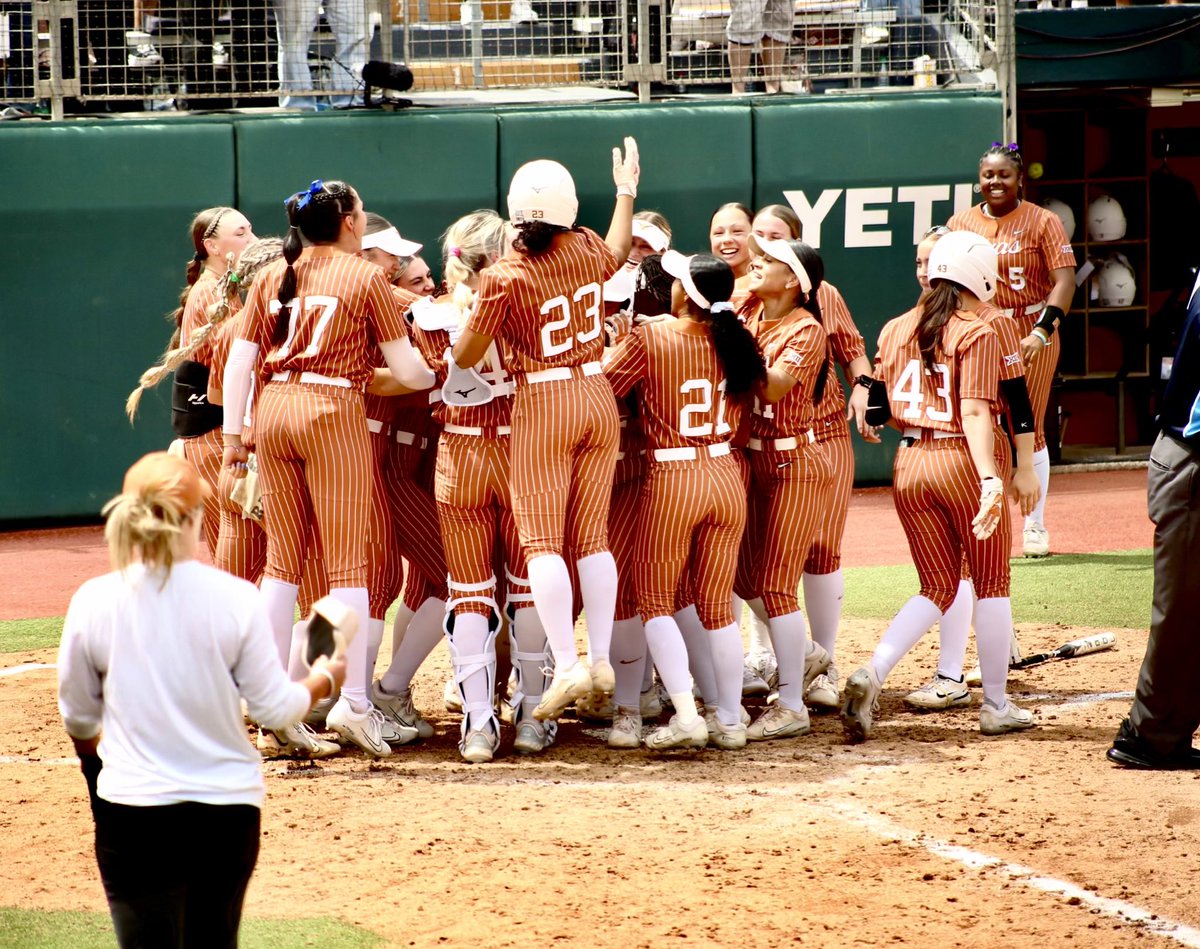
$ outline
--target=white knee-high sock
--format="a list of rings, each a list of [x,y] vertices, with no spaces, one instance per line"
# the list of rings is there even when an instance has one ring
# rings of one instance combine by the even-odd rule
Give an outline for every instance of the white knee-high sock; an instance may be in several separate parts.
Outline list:
[[[724,725],[731,726],[739,724],[741,707],[743,660],[740,627],[735,623],[718,629],[706,631],[709,638],[713,669],[716,683],[718,720]]]
[[[897,663],[942,616],[941,610],[927,597],[918,594],[907,601],[893,619],[875,650],[870,662],[881,684]]]
[[[804,669],[808,646],[807,629],[803,612],[797,611],[781,616],[770,618],[768,622],[778,664],[779,678],[778,691],[780,704],[787,708],[798,711],[804,707]]]
[[[616,682],[613,699],[616,706],[636,709],[640,707],[640,698],[647,647],[645,633],[640,617],[614,621],[611,651],[611,659],[615,672]]]
[[[366,686],[369,687],[372,679],[382,642],[385,628],[385,619],[370,618],[367,627]]]
[[[760,597],[745,601],[745,606],[750,609],[749,624],[749,654],[769,653],[774,655],[774,650],[765,607],[764,601]]]
[[[451,637],[454,647],[451,654],[455,667],[455,677],[462,695],[464,709],[471,705],[488,710],[492,708],[491,680],[485,667],[480,667],[462,679],[459,664],[454,658],[456,653],[460,656],[476,656],[484,653],[490,637],[487,617],[479,613],[455,614]],[[477,729],[483,726],[483,719],[487,713],[480,712],[468,721],[468,729]]]
[[[671,698],[681,724],[691,724],[697,717],[692,690],[692,680],[688,670],[688,657],[683,638],[673,616],[658,616],[645,622],[645,632],[648,645],[661,679]]]
[[[960,579],[956,597],[939,622],[939,634],[940,648],[937,670],[940,675],[961,680],[965,654],[975,602],[973,585],[969,579]]]
[[[646,646],[641,687],[641,692],[647,692],[653,687],[654,681],[654,663]],[[644,641],[644,625],[642,635]],[[641,622],[640,616],[637,621]]]
[[[603,551],[576,561],[588,635],[588,656],[590,661],[609,659],[613,632],[613,626],[619,581],[616,563],[610,551]]]
[[[702,625],[694,605],[690,605],[675,614],[675,620],[687,649],[689,670],[694,681],[700,690],[702,703],[706,705],[717,704],[718,698],[717,683],[711,649],[711,638],[708,631]]]
[[[287,583],[271,578],[264,578],[261,583],[261,590],[282,667],[289,670],[293,626],[295,621],[295,612],[299,589],[299,585]]]
[[[816,574],[804,573],[802,578],[805,610],[810,628],[812,640],[823,647],[833,660],[844,595],[844,575],[840,568],[828,574]]]
[[[357,714],[369,709],[370,703],[366,691],[368,671],[367,665],[368,636],[365,630],[356,635],[347,648],[345,659],[347,668],[346,677],[342,687],[341,694]],[[329,595],[355,610],[359,617],[360,628],[369,622],[369,596],[366,586],[353,588],[330,588]]]
[[[1050,461],[1048,447],[1034,452],[1033,457],[1033,469],[1038,481],[1041,491],[1040,497],[1032,513],[1025,520],[1026,529],[1033,523],[1044,527],[1044,513],[1048,493],[1050,473]]]
[[[548,666],[546,636],[537,609],[531,605],[515,610],[510,636],[516,645],[512,650],[512,663],[518,668],[519,686],[522,693],[522,718],[529,718],[539,703],[549,678],[543,670]]]
[[[391,653],[394,659],[410,623],[417,612],[402,601],[399,605],[393,621],[392,634]]]
[[[399,648],[395,652],[390,666],[381,679],[382,688],[391,695],[410,690],[412,680],[419,668],[432,651],[441,641],[444,634],[445,601],[437,597],[428,597],[414,614],[405,632]]]
[[[1005,596],[978,600],[975,605],[975,621],[976,637],[985,702],[1000,710],[1007,703],[1006,686],[1009,658],[1009,645],[1012,632],[1011,600]]]
[[[288,669],[289,678],[295,681],[303,680],[308,673],[308,669],[304,666],[303,658],[307,643],[307,630],[308,624],[307,620],[300,620],[293,625],[289,656]]]
[[[561,556],[554,554],[544,554],[528,561],[528,579],[538,613],[541,618],[554,659],[557,672],[561,674],[578,662],[573,623],[573,597],[569,574],[565,562]]]

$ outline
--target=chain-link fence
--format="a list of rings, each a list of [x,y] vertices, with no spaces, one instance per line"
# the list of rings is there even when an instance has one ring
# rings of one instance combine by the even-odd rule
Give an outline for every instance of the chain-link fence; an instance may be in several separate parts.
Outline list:
[[[375,86],[402,86],[403,72],[383,65],[403,61],[412,74],[412,95],[504,88],[594,86],[633,89],[641,95],[724,91],[812,93],[865,87],[931,88],[951,83],[995,85],[997,0],[231,0],[41,0],[0,2],[0,107],[51,112],[143,111],[268,106],[319,110],[363,104],[364,63],[379,63],[366,77]]]

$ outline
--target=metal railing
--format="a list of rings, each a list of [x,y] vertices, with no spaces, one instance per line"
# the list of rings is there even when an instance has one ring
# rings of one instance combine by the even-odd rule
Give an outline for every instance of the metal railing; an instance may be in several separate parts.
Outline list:
[[[1011,37],[1011,0],[770,0],[760,17],[742,0],[136,0],[34,0],[23,2],[0,1],[0,107],[51,113],[274,107],[323,109],[362,103],[362,66],[369,60],[402,61],[413,71],[412,96],[503,89],[593,86],[636,91],[640,98],[688,92],[757,91],[801,94],[870,88],[932,88],[949,84],[1004,86],[1005,41]]]

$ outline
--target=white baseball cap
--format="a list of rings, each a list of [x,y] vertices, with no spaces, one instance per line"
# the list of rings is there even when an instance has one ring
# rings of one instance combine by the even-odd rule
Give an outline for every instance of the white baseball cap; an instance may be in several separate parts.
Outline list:
[[[788,240],[781,239],[771,240],[756,236],[752,236],[751,240],[761,254],[769,256],[786,264],[793,272],[799,281],[801,289],[806,295],[812,291],[812,283],[811,278],[793,250]]]
[[[407,240],[402,237],[396,228],[394,226],[372,234],[365,234],[362,240],[362,250],[377,248],[394,256],[402,258],[416,256],[423,248],[422,244]]]
[[[574,181],[569,171],[556,160],[539,159],[524,164],[515,172],[509,187],[507,200],[510,222],[516,225],[540,221],[548,224],[569,228],[574,225],[578,211],[578,203]]]

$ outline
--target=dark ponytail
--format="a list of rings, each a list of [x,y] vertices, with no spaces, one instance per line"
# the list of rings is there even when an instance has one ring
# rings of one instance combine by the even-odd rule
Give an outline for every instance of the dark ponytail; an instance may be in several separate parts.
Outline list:
[[[818,296],[818,290],[823,282],[824,272],[823,259],[813,247],[802,241],[794,240],[788,242],[800,262],[809,276],[812,285],[810,291],[800,304],[813,315],[824,330],[824,321]],[[826,389],[830,366],[828,331],[823,334],[824,350],[821,369],[814,386],[812,401],[814,405],[820,404]]]
[[[914,335],[919,347],[926,370],[932,374],[940,352],[941,330],[960,307],[959,287],[949,280],[936,280],[931,282],[931,289],[922,295],[918,305],[920,309],[920,319]]]
[[[513,242],[513,247],[529,256],[538,256],[547,250],[556,234],[565,232],[570,229],[558,225],[554,225],[541,221],[532,221],[515,225],[517,236]]]
[[[707,326],[725,378],[727,396],[743,400],[766,375],[765,365],[756,340],[737,317],[728,301],[734,289],[735,281],[732,270],[725,261],[708,254],[698,254],[690,259],[689,272],[697,292],[712,304],[715,309],[703,309],[688,297],[689,310],[700,318]]]
[[[271,340],[273,346],[279,346],[286,340],[290,316],[289,305],[295,297],[297,289],[297,277],[294,266],[303,248],[302,237],[313,244],[329,244],[336,241],[340,232],[342,220],[354,212],[357,195],[349,185],[341,181],[324,181],[317,179],[307,190],[296,193],[284,202],[290,226],[284,240],[283,255],[287,265],[277,297],[280,307]]]
[[[671,312],[671,295],[674,279],[662,269],[662,254],[652,254],[644,257],[638,265],[634,278],[634,294],[631,303],[632,312],[636,315],[657,315]]]

